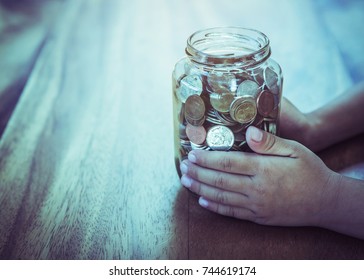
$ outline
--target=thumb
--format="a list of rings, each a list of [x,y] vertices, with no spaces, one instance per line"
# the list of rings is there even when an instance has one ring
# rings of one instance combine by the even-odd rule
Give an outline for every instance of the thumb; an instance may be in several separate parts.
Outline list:
[[[300,145],[296,142],[289,140],[284,139],[267,132],[259,129],[251,125],[246,132],[246,139],[249,146],[254,152],[261,154],[274,155],[290,157],[297,157],[299,153],[300,149]]]

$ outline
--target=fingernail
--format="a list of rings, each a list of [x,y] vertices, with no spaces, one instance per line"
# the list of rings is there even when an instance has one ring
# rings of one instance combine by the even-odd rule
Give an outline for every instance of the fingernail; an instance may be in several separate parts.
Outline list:
[[[188,165],[187,167],[186,163],[182,162],[181,161],[180,168],[182,174],[186,174],[188,170]]]
[[[188,158],[191,162],[196,163],[196,158],[195,154],[191,151],[188,155]]]
[[[190,188],[192,184],[192,179],[185,175],[184,174],[181,178],[181,181],[182,185],[186,187],[186,188]]]
[[[202,197],[201,198],[200,196],[199,201],[200,206],[205,207],[209,206],[208,205],[208,201]]]
[[[260,130],[255,127],[251,126],[249,129],[250,131],[250,135],[252,140],[256,142],[261,142],[263,138],[263,134]]]

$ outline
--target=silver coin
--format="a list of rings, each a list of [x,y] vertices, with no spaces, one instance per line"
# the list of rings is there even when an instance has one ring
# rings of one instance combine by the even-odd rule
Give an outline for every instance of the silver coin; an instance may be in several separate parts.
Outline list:
[[[274,94],[278,95],[279,94],[278,79],[278,75],[274,70],[269,67],[266,67],[264,71],[264,77],[265,83],[270,91]]]
[[[217,111],[225,113],[230,111],[229,110],[230,106],[234,99],[234,95],[233,94],[229,92],[224,92],[226,93],[211,93],[210,96],[210,103],[213,108]]]
[[[277,126],[275,122],[270,122],[268,126],[268,132],[275,135],[277,134]]]
[[[181,146],[188,147],[190,146],[190,142],[191,141],[187,140],[180,139],[180,142]]]
[[[214,72],[216,73],[212,73],[207,77],[207,81],[210,87],[213,92],[218,93],[235,92],[237,88],[236,78],[234,74],[230,73],[226,73]]]
[[[227,114],[221,113],[216,110],[215,109],[215,113],[214,111],[216,118],[220,121],[221,121],[222,124],[226,126],[233,126],[237,124],[237,122],[233,120],[229,114]]]
[[[177,89],[177,93],[179,100],[184,104],[189,96],[197,94],[197,95],[201,95],[203,87],[202,81],[198,75],[188,75],[181,79],[179,88]]]
[[[215,110],[212,108],[210,108],[207,112],[206,117],[206,121],[212,123],[212,124],[223,125],[223,123],[216,117]]]
[[[255,97],[259,92],[259,85],[255,82],[250,80],[246,80],[239,84],[236,95],[239,96],[250,96]]]
[[[224,125],[222,122],[214,117],[212,117],[208,116],[207,118],[206,116],[206,121],[212,124],[220,125]]]
[[[227,151],[228,150],[233,146],[234,142],[234,135],[232,131],[228,128],[224,126],[218,125],[217,125],[210,128],[207,133],[206,140],[207,145],[213,150],[223,151]]]
[[[265,119],[265,121],[263,123],[263,130],[264,130],[272,134],[276,135],[277,133],[277,126],[275,120],[270,121]]]
[[[254,69],[252,69],[251,75],[253,78],[258,84],[259,85],[263,85],[264,83],[264,76],[263,69],[264,68],[258,67]]]
[[[191,147],[191,142],[187,140],[180,139],[180,146],[182,150],[184,153],[185,154],[186,154],[193,149]]]
[[[194,150],[209,150],[211,149],[207,146],[203,144],[199,145],[200,144],[196,144],[192,142],[191,143],[191,149]]]
[[[181,80],[187,76],[186,74],[182,74],[177,80],[176,82],[176,86],[177,88],[180,87]]]

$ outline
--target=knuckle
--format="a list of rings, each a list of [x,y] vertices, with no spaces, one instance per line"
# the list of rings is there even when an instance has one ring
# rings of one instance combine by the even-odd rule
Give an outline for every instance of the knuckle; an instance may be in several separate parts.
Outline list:
[[[222,174],[218,173],[213,180],[213,185],[217,187],[221,187],[223,188],[227,186],[227,181],[225,179]]]
[[[268,152],[272,150],[276,143],[276,137],[274,135],[267,133],[267,141],[265,143],[265,151],[267,151]]]
[[[227,203],[227,199],[226,192],[222,191],[218,191],[215,196],[215,201],[222,204],[226,204]]]
[[[197,178],[198,176],[198,174],[197,169],[195,165],[191,163],[188,163],[188,169],[187,174],[193,178]]]
[[[234,207],[227,207],[226,210],[226,215],[230,217],[238,218],[238,214],[236,208]]]
[[[191,189],[191,191],[195,193],[200,195],[201,193],[202,195],[202,183],[201,183],[197,181],[193,181],[193,182],[190,189]]]
[[[267,204],[262,202],[257,202],[253,204],[252,204],[250,209],[254,215],[253,216],[253,222],[264,225],[269,225],[271,220],[272,216],[274,216],[274,209],[268,209]]]
[[[228,171],[228,172],[232,170],[232,168],[233,164],[231,159],[229,157],[226,156],[222,157],[219,161],[219,166],[222,170],[227,171]]]
[[[226,206],[222,204],[217,204],[216,207],[216,212],[222,215],[232,217],[236,217],[236,211],[233,207],[229,206]]]
[[[292,151],[290,156],[292,157],[296,157],[301,154],[303,149],[305,149],[305,147],[301,144],[290,140],[286,142],[290,143],[289,144],[289,147],[291,150]]]

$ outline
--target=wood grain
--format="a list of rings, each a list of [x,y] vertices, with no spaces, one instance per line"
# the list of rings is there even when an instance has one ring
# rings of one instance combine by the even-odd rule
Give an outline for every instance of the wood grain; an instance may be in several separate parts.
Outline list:
[[[318,19],[314,5],[310,2],[283,1],[280,9],[271,1],[256,1],[250,4],[246,1],[231,1],[230,6],[223,1],[150,1],[85,0],[81,1],[64,1],[60,8],[53,27],[47,36],[13,113],[0,140],[0,259],[299,259],[364,258],[364,245],[362,241],[317,228],[294,228],[266,227],[213,214],[199,207],[194,196],[181,187],[174,165],[173,145],[171,74],[175,62],[182,57],[187,37],[200,28],[222,25],[240,25],[265,30],[272,41],[273,55],[282,65],[285,75],[285,94],[304,109],[318,106],[337,95],[351,84],[350,77],[337,49],[320,50],[333,42]],[[327,163],[337,169],[349,166],[351,162],[363,162],[362,153],[349,154],[353,145],[362,152],[362,137],[342,145],[347,148],[327,150],[322,156]],[[339,158],[347,158],[342,167],[334,162]],[[243,17],[242,13],[248,4],[252,12]],[[280,27],[287,21],[291,23],[285,30]],[[310,35],[303,32],[307,29],[316,31]],[[301,70],[310,65],[313,72]],[[320,49],[313,57],[312,48]],[[262,20],[256,21],[258,11]],[[306,92],[320,92],[310,96]],[[327,65],[324,72],[319,66]]]
[[[69,2],[61,19],[62,23],[45,46],[1,141],[1,218],[0,224],[1,232],[0,242],[2,258],[61,258],[116,258],[187,258],[187,194],[179,194],[179,183],[175,172],[160,172],[173,165],[172,132],[166,122],[170,121],[171,111],[160,113],[157,108],[149,110],[151,104],[170,108],[171,100],[162,100],[157,104],[153,101],[160,98],[158,92],[169,92],[170,88],[157,91],[156,97],[150,94],[152,87],[159,87],[153,77],[136,72],[137,68],[130,69],[126,66],[141,62],[141,58],[129,55],[135,47],[118,34],[123,31],[114,27],[119,24],[124,27],[132,15],[118,19],[114,13],[115,5],[103,5],[101,0],[92,4],[75,7]],[[80,21],[78,15],[82,10],[84,15]],[[113,42],[108,42],[105,38],[114,38]],[[157,65],[153,66],[156,71],[161,70]],[[153,183],[154,178],[158,178],[158,184]],[[171,152],[157,153],[167,149]],[[135,25],[136,30],[143,26]]]

